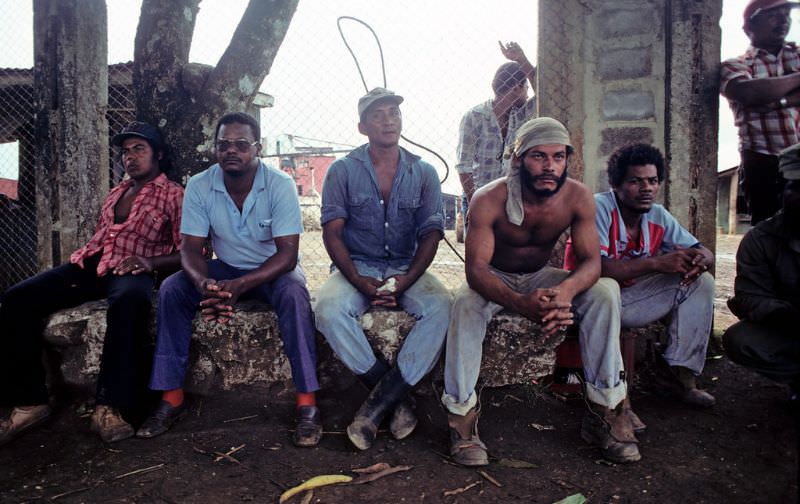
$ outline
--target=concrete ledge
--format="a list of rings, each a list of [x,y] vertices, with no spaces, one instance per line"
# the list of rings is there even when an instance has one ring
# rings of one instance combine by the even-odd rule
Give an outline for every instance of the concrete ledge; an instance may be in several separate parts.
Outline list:
[[[194,334],[190,352],[190,366],[187,376],[187,389],[196,393],[207,393],[215,389],[228,390],[236,386],[260,382],[273,383],[291,381],[290,365],[283,352],[276,316],[267,305],[252,301],[238,303],[236,316],[226,324],[207,323],[196,317],[194,321]],[[491,321],[487,331],[481,376],[487,386],[497,386],[525,383],[553,372],[555,360],[555,349],[564,339],[563,333],[547,339],[542,336],[537,325],[521,316],[502,312]],[[103,338],[106,328],[106,301],[97,301],[55,313],[47,322],[44,338],[61,356],[60,370],[65,384],[92,393],[99,369]],[[414,325],[414,318],[402,311],[375,309],[363,314],[361,324],[374,347],[392,362],[403,340]],[[337,359],[318,333],[318,371],[323,387],[348,386],[354,377]],[[434,379],[442,378],[443,366],[441,362],[434,371]],[[155,333],[155,323],[151,320],[151,333]]]

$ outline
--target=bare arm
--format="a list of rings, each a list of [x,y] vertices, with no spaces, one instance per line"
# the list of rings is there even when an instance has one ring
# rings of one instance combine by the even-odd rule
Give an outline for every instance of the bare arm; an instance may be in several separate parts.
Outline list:
[[[571,224],[571,232],[572,246],[576,261],[576,266],[569,275],[558,287],[560,294],[558,298],[571,303],[574,296],[590,288],[600,277],[601,268],[599,251],[600,247],[595,220],[595,203],[592,195],[588,188],[582,185],[578,185],[576,198],[570,203],[575,209],[575,216]]]
[[[506,58],[519,64],[521,69],[525,74],[534,92],[536,88],[536,68],[531,64],[521,48],[517,43],[512,41],[505,45],[500,41],[498,41],[502,53]]]
[[[360,275],[357,270],[350,256],[350,254],[344,242],[343,234],[345,219],[340,218],[328,221],[323,226],[323,242],[328,253],[337,268],[347,280],[363,294],[372,300],[375,297],[377,288],[381,286],[382,282],[374,278]]]
[[[459,173],[459,177],[463,190],[468,202],[470,202],[474,194],[475,190],[474,178],[472,171],[467,173]]]
[[[752,79],[740,77],[729,82],[724,91],[724,96],[740,103],[746,107],[756,107],[774,103],[800,88],[800,73],[794,73],[789,75]],[[797,100],[798,96],[792,96],[793,100]]]
[[[494,225],[504,214],[504,201],[496,195],[496,185],[492,191],[480,190],[475,194],[469,210],[470,220],[470,229],[466,239],[466,275],[469,286],[486,299],[544,325],[544,332],[549,333],[554,332],[559,326],[571,324],[571,316],[567,315],[567,319],[551,320],[558,313],[569,309],[570,303],[555,300],[558,289],[538,289],[526,294],[517,292],[511,289],[490,271],[490,265],[495,249]]]
[[[636,278],[651,273],[679,273],[683,275],[685,280],[689,282],[694,280],[701,274],[712,266],[714,262],[714,255],[706,248],[702,246],[697,248],[679,249],[673,252],[653,257],[648,257],[629,260],[614,260],[606,257],[602,257],[602,276],[613,278],[620,282]]]

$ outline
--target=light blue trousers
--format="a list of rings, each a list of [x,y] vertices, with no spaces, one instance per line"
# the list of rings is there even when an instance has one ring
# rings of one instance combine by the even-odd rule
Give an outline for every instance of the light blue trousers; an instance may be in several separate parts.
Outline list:
[[[623,367],[619,340],[620,322],[620,290],[616,281],[608,278],[600,278],[594,285],[573,299],[573,307],[577,315],[576,320],[579,325],[579,338],[586,382],[586,395],[592,402],[613,408],[626,397],[626,383],[620,378]],[[445,390],[441,401],[452,414],[465,415],[477,402],[475,388],[480,372],[483,343],[488,323],[496,313],[502,310],[502,306],[487,300],[465,284],[456,292],[447,339],[445,373]],[[528,293],[538,288],[557,286],[570,273],[550,266],[533,273],[518,274],[492,270],[508,287],[517,292]]]
[[[409,385],[415,385],[434,367],[440,355],[447,331],[451,302],[451,295],[433,274],[426,272],[399,297],[398,304],[417,321],[404,341],[397,358],[397,364],[404,379]],[[315,312],[316,326],[341,361],[356,375],[365,374],[376,362],[376,356],[360,325],[359,318],[370,306],[367,298],[358,290],[337,270],[318,291]],[[359,274],[381,280],[405,272],[390,268],[386,270],[355,262]]]

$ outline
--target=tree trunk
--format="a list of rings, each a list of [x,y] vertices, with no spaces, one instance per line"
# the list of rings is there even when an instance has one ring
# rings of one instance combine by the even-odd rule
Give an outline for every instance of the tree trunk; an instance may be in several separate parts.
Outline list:
[[[251,0],[234,34],[232,41],[215,67],[188,63],[188,55],[200,0],[144,0],[135,42],[133,80],[136,97],[137,118],[159,126],[172,150],[172,158],[175,169],[172,178],[185,182],[191,174],[201,171],[210,164],[215,123],[223,113],[230,111],[248,111],[259,87],[267,75],[286,33],[297,6],[298,0]]]

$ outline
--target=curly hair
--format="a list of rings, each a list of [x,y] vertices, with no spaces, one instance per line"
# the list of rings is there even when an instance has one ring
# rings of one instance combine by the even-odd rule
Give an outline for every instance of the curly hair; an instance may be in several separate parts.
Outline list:
[[[627,174],[628,168],[632,166],[639,166],[651,164],[656,167],[659,183],[663,181],[665,177],[665,164],[663,156],[659,149],[649,144],[638,143],[625,146],[617,149],[610,157],[607,164],[608,180],[611,187],[619,187],[623,182]]]
[[[239,112],[230,112],[222,116],[217,123],[214,136],[214,142],[218,137],[219,131],[222,125],[226,125],[235,123],[247,125],[249,126],[256,142],[261,142],[261,132],[259,123],[255,118],[245,113]]]

